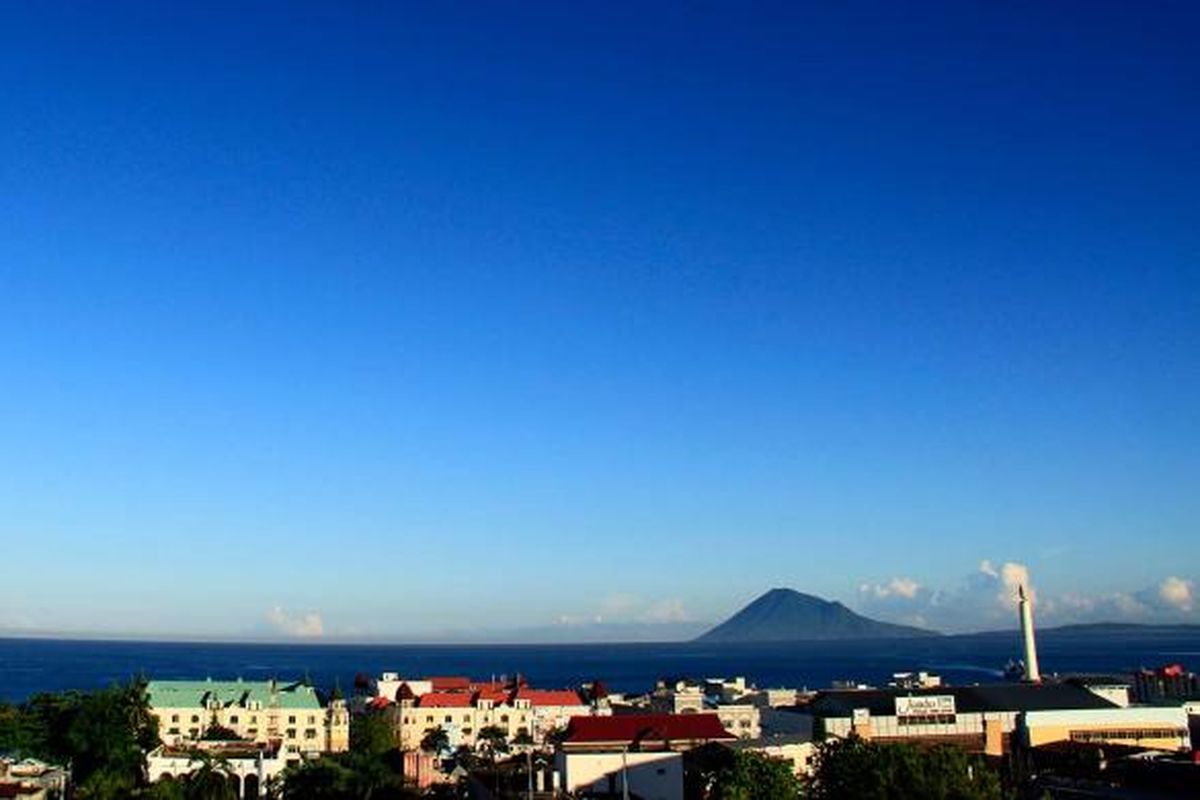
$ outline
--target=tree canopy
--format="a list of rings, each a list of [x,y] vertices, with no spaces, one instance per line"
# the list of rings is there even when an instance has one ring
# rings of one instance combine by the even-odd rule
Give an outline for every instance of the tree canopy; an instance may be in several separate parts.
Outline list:
[[[813,800],[910,800],[915,797],[927,800],[1002,800],[1004,794],[998,774],[980,758],[948,744],[925,748],[910,744],[884,744],[851,737],[826,742],[818,749],[811,778],[807,782],[807,796]]]
[[[105,800],[131,797],[144,782],[145,753],[159,743],[157,721],[150,712],[145,681],[136,679],[127,684],[97,691],[37,694],[20,706],[0,706],[0,748],[60,764],[71,764],[79,800]]]

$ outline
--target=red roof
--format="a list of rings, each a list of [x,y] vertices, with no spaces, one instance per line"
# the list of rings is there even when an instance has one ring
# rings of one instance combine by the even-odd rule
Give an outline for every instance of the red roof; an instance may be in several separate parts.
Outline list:
[[[583,706],[583,702],[575,691],[569,690],[543,690],[520,688],[516,695],[516,699],[522,699],[527,700],[534,706]]]
[[[437,692],[455,690],[465,690],[470,688],[471,684],[470,678],[458,676],[433,676],[427,678],[433,691]]]
[[[391,705],[391,701],[385,697],[380,696],[371,699],[368,704],[372,708],[377,710],[385,708]]]
[[[508,701],[511,694],[512,690],[502,684],[487,684],[479,688],[478,695],[479,699],[484,700],[490,700],[496,703],[503,703]]]
[[[459,708],[471,706],[473,695],[467,692],[430,692],[419,697],[418,706],[422,708]]]
[[[603,743],[636,744],[643,741],[658,742],[664,741],[731,740],[736,738],[723,727],[716,714],[706,713],[691,714],[635,714],[608,716],[575,716],[570,719],[565,740],[569,743]]]

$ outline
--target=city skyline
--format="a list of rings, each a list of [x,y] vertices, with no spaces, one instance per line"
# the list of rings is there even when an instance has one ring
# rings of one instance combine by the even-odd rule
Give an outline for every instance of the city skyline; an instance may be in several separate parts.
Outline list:
[[[0,540],[10,558],[0,596],[0,636],[35,632],[328,640],[601,625],[688,626],[716,623],[774,585],[838,600],[866,615],[950,631],[1013,627],[1012,581],[1028,579],[1041,625],[1100,620],[1199,623],[1200,293],[1195,28],[1200,10],[1189,5],[847,6],[477,6],[469,14],[433,7],[173,3],[168,7],[11,5],[0,28],[0,264]]]

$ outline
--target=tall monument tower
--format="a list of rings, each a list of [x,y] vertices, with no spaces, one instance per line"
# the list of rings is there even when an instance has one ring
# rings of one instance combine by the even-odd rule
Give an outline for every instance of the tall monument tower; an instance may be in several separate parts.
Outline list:
[[[1024,644],[1024,655],[1026,668],[1025,680],[1034,683],[1040,683],[1041,679],[1037,656],[1036,645],[1032,613],[1031,599],[1027,596],[1024,585],[1020,585],[1018,589],[1018,604]]]

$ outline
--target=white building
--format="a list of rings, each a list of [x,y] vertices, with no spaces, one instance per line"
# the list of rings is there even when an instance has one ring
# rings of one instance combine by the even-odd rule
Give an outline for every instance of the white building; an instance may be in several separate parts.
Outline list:
[[[229,730],[245,741],[263,744],[279,744],[285,754],[299,755],[346,751],[349,746],[349,713],[345,703],[337,698],[323,704],[314,688],[299,682],[283,683],[276,681],[216,681],[209,679],[202,681],[150,681],[147,687],[150,711],[158,719],[160,736],[164,744],[175,747],[202,740],[210,729],[218,726]]]
[[[712,714],[626,714],[609,717],[584,717],[572,719],[558,748],[555,761],[561,789],[569,793],[594,792],[617,794],[628,788],[629,794],[649,800],[683,800],[683,751],[712,742],[729,742],[735,740]]]
[[[230,785],[241,800],[252,800],[264,796],[270,782],[281,782],[283,772],[289,763],[285,752],[278,746],[247,743],[201,743],[182,748],[162,745],[147,755],[147,774],[151,782],[184,776],[196,770],[201,764],[196,755],[197,751],[202,751],[220,759],[224,769],[228,769]]]

